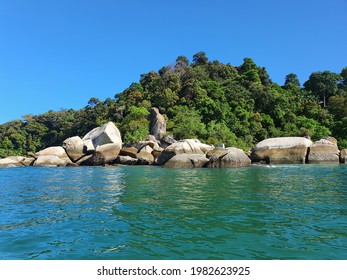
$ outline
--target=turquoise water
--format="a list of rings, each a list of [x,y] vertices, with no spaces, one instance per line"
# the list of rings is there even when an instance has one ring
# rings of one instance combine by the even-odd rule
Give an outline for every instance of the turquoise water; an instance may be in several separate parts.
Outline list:
[[[28,168],[0,168],[0,259],[347,259],[347,165],[279,165],[231,169],[167,169],[145,166],[130,167]]]

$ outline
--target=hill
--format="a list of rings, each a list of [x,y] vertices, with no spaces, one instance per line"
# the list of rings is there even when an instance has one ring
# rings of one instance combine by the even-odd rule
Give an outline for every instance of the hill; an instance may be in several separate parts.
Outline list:
[[[49,146],[60,145],[66,138],[76,135],[82,136],[93,128],[112,120],[120,129],[125,143],[133,143],[146,137],[149,133],[148,109],[156,106],[167,119],[168,125],[167,129],[176,139],[197,138],[207,143],[215,145],[221,143],[246,150],[265,138],[285,136],[309,136],[314,140],[318,140],[325,136],[334,136],[338,141],[340,149],[347,147],[347,66],[339,74],[328,71],[312,73],[302,86],[294,73],[288,73],[282,86],[272,82],[264,67],[257,66],[251,58],[245,58],[242,65],[234,66],[216,61],[210,61],[203,51],[193,55],[192,63],[184,56],[179,56],[175,62],[163,67],[158,71],[153,71],[141,75],[139,81],[133,83],[122,92],[103,101],[92,96],[86,106],[79,110],[49,111],[40,115],[25,115],[22,120],[16,120],[0,125],[0,158],[12,155],[23,155],[29,152],[34,152]]]

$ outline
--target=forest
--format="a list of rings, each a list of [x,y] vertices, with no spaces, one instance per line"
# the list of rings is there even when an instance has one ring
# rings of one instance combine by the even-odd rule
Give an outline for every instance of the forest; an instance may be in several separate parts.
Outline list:
[[[167,134],[173,134],[175,139],[196,138],[205,143],[216,145],[223,143],[227,146],[237,147],[247,151],[264,138],[287,136],[309,136],[314,142],[325,136],[332,136],[336,138],[340,149],[347,148],[347,67],[343,68],[340,74],[328,71],[312,73],[302,85],[295,73],[290,73],[285,77],[283,86],[273,82],[264,67],[259,66],[250,58],[245,58],[242,65],[238,66],[209,60],[205,52],[198,52],[192,58],[191,63],[186,56],[179,56],[175,62],[163,67],[157,71],[153,71],[140,75],[139,81],[133,83],[123,91],[103,101],[95,97],[91,97],[84,108],[78,110],[68,109],[47,112],[39,115],[28,114],[19,119],[0,125],[0,157],[19,155],[25,155],[29,152],[35,152],[49,146],[61,145],[66,138],[77,135],[83,137],[88,131],[109,121],[113,121],[121,131],[123,142],[129,144],[142,140],[149,134],[149,108],[157,107],[167,120]]]

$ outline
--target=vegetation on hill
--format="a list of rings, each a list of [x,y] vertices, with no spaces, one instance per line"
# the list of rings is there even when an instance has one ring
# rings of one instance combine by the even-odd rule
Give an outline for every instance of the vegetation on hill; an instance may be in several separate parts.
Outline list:
[[[215,145],[221,143],[247,150],[265,138],[285,136],[310,136],[314,141],[329,135],[337,137],[340,148],[347,148],[347,66],[339,74],[328,71],[312,73],[307,81],[301,86],[296,74],[291,73],[286,76],[282,86],[272,82],[265,68],[257,66],[251,58],[245,58],[242,65],[237,66],[209,60],[203,51],[194,55],[191,64],[185,56],[179,56],[174,63],[163,67],[157,72],[153,71],[141,75],[140,80],[133,83],[121,93],[102,101],[94,97],[90,99],[86,107],[79,110],[50,111],[40,115],[25,115],[22,120],[16,120],[0,125],[0,157],[11,155],[23,155],[30,151],[34,152],[49,146],[61,145],[64,139],[77,135],[82,136],[95,127],[112,120],[120,129],[125,143],[133,143],[146,137],[149,133],[148,108],[157,106],[168,121],[168,132],[173,134],[176,139],[193,138]]]

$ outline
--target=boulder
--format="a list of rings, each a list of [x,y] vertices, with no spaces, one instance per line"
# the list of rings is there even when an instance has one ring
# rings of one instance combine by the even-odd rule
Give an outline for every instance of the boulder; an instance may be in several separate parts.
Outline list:
[[[95,152],[95,148],[92,140],[90,139],[83,140],[82,138],[83,144],[83,152],[86,154],[93,154]]]
[[[119,155],[122,156],[129,156],[133,158],[136,158],[136,156],[138,152],[138,150],[134,147],[130,147],[126,148],[122,148],[120,151]]]
[[[173,135],[167,135],[165,136],[161,139],[160,146],[165,149],[167,147],[176,142],[177,142],[173,137]]]
[[[11,156],[6,158],[11,159],[17,162],[18,162],[19,165],[17,166],[28,166],[32,165],[35,159],[35,158],[30,157],[28,158],[29,157],[17,156]]]
[[[0,167],[9,167],[24,166],[16,160],[11,158],[1,158],[0,161]]]
[[[67,154],[74,163],[83,157],[84,157],[86,153],[84,151],[84,144],[82,140],[79,136],[73,136],[75,137],[66,138],[68,139],[64,140],[63,145],[62,145],[65,150]]]
[[[313,144],[310,148],[310,151],[308,157],[308,163],[339,163],[340,161],[340,152],[337,147],[335,143],[325,139],[321,139]]]
[[[213,150],[208,152],[207,155],[208,160],[209,158],[209,164],[208,162],[207,167],[214,168],[222,168],[241,167],[248,166],[252,163],[251,162],[250,158],[245,154],[243,150],[236,148],[231,147],[226,149],[222,148],[216,148]]]
[[[113,122],[109,122],[100,127],[95,128],[86,134],[82,139],[86,146],[87,140],[91,140],[95,149],[98,147],[96,146],[101,146],[107,144],[113,144],[117,145],[120,150],[122,147],[122,142],[121,135],[118,129],[114,124]]]
[[[153,148],[152,148],[148,145],[146,146],[145,146],[138,151],[141,152],[145,152],[152,153],[153,152]]]
[[[138,162],[137,163],[137,164],[142,165],[152,165],[154,162],[154,158],[152,154],[147,152],[139,152],[137,155]]]
[[[177,154],[171,158],[165,163],[163,167],[166,168],[200,168],[206,165],[209,161],[204,154]]]
[[[304,163],[305,163],[308,151],[308,148],[312,145],[312,141],[306,138],[302,137],[281,137],[277,138],[269,138],[262,141],[257,144],[256,147],[252,149],[251,158],[253,162],[264,162],[268,164]]]
[[[36,166],[65,166],[72,163],[72,162],[68,156],[64,148],[60,146],[52,146],[54,147],[49,147],[36,153],[35,156],[38,158],[34,161],[33,165]]]
[[[133,165],[137,164],[138,160],[137,158],[134,158],[130,156],[118,156],[116,160],[115,159],[115,163],[126,165]]]
[[[106,144],[99,146],[97,146],[94,154],[90,157],[81,163],[81,165],[88,165],[95,166],[104,165],[109,163],[115,160],[118,156],[120,151],[120,146],[116,143],[108,143],[110,144]]]
[[[165,148],[158,158],[157,163],[159,165],[163,165],[171,158],[176,155],[181,154],[200,154],[204,155],[205,154],[209,151],[214,149],[214,147],[206,144],[201,143],[199,140],[195,139],[186,139],[174,143],[169,146]]]
[[[336,147],[337,145],[337,139],[333,137],[329,136],[324,137],[323,139],[328,141],[335,145]]]
[[[165,135],[166,131],[166,121],[163,115],[162,116],[157,108],[151,108],[149,109],[150,115],[150,134],[154,136],[157,140],[161,140],[161,138]]]
[[[42,155],[38,156],[38,157],[33,164],[35,166],[66,166],[73,163],[71,161],[67,156],[65,157],[61,157],[51,154],[53,155]]]
[[[134,144],[135,148],[139,151],[145,147],[148,146],[153,149],[157,149],[156,150],[159,148],[159,144],[157,142],[153,141],[140,141]]]
[[[347,161],[347,149],[342,149],[340,153],[340,163],[345,163],[346,165]]]

